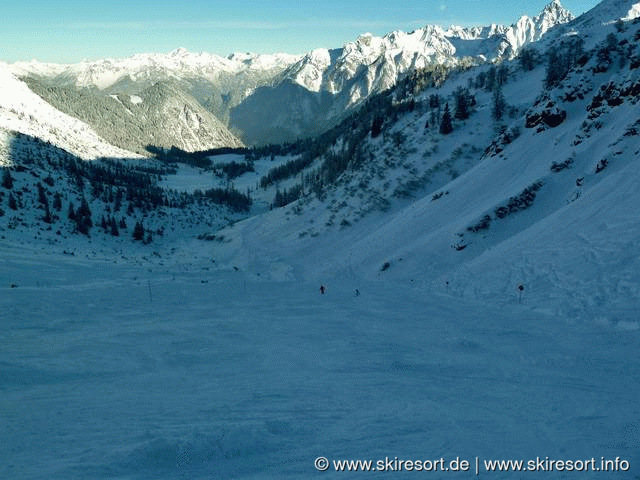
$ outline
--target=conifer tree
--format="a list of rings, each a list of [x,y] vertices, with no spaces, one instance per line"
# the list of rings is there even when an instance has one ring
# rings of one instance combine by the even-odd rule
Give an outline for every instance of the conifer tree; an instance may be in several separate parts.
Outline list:
[[[440,107],[440,99],[439,95],[435,94],[431,94],[429,98],[429,106],[431,109],[435,109]]]
[[[115,197],[114,202],[114,211],[119,211],[121,207],[123,198],[123,194],[122,190],[118,188]]]
[[[496,84],[497,70],[495,66],[491,66],[487,72],[485,79],[485,89],[489,91],[492,91],[495,87]]]
[[[53,206],[54,209],[59,212],[62,208],[62,201],[61,194],[58,192],[57,191],[54,195]]]
[[[468,90],[460,87],[456,90],[454,94],[455,100],[455,113],[454,115],[456,119],[463,120],[468,119],[470,114],[469,110],[470,108],[469,94]]]
[[[556,85],[562,79],[564,75],[563,68],[563,60],[556,50],[552,48],[548,56],[545,80],[545,84],[546,88],[550,88]]]
[[[383,119],[381,115],[376,115],[373,120],[372,122],[371,133],[371,138],[375,138],[379,136],[381,132],[383,123]]]
[[[453,130],[452,121],[449,109],[448,103],[446,103],[440,127],[440,133],[444,135],[450,134]]]
[[[91,217],[91,212],[87,201],[85,197],[82,197],[81,202],[81,204],[77,212],[77,216],[86,217],[92,218]]]
[[[43,220],[44,222],[49,224],[53,223],[53,218],[51,214],[48,202],[44,204],[45,215],[43,216]]]
[[[116,222],[114,217],[111,217],[110,226],[111,232],[110,230],[111,235],[116,237],[119,236],[119,230]]]
[[[17,210],[18,208],[16,200],[11,191],[9,194],[8,200],[8,204],[9,208],[13,210]]]
[[[142,241],[144,238],[144,234],[145,232],[144,227],[141,221],[137,221],[134,227],[133,231],[132,236],[135,241]]]
[[[501,120],[504,114],[506,107],[506,102],[502,93],[502,89],[498,86],[494,91],[492,103],[492,114],[493,118],[497,121]]]
[[[521,52],[519,56],[519,61],[521,66],[524,71],[532,71],[535,67],[536,61],[535,54],[533,48],[524,48]]]
[[[508,75],[509,73],[508,68],[506,65],[502,64],[497,70],[496,75],[496,82],[498,86],[501,86],[507,83],[508,79]]]
[[[48,207],[48,201],[45,190],[41,183],[38,182],[36,186],[37,186],[38,192],[38,200],[40,204],[44,206],[47,205]]]
[[[75,213],[75,219],[77,231],[83,234],[88,235],[90,229],[93,225],[91,214],[88,203],[84,196],[81,201],[81,205]]]
[[[8,168],[4,168],[3,171],[2,181],[2,185],[4,188],[9,190],[13,188],[13,182],[14,180]]]

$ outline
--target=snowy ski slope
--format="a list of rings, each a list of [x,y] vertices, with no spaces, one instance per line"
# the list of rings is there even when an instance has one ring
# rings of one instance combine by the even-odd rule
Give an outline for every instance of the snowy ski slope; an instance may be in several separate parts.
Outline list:
[[[621,457],[633,465],[631,472],[579,472],[582,478],[630,478],[638,472],[640,431],[637,380],[640,376],[638,322],[582,322],[534,311],[526,304],[496,305],[476,302],[390,282],[335,279],[321,297],[316,283],[255,280],[244,271],[207,269],[199,262],[164,265],[89,260],[18,249],[6,250],[1,260],[3,276],[13,278],[20,288],[2,288],[0,310],[4,312],[0,385],[3,447],[0,451],[0,476],[15,479],[73,479],[350,478],[356,474],[316,471],[314,458],[343,459],[470,459],[580,459]],[[531,473],[525,474],[482,474],[487,478],[575,478],[578,472]],[[366,474],[372,478],[413,478],[417,472],[381,472]],[[430,473],[431,478],[468,478],[470,473]]]

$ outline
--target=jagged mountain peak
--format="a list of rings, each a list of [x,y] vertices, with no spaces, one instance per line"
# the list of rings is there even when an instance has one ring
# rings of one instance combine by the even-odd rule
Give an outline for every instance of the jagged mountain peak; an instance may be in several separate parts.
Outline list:
[[[486,38],[505,33],[508,27],[498,24],[493,23],[488,26],[465,27],[457,25],[451,25],[445,32],[446,37],[456,37],[465,40],[481,38]]]
[[[554,0],[549,3],[543,8],[542,13],[549,12],[568,12],[570,13],[568,9],[566,9],[560,0]]]
[[[562,4],[560,0],[554,0],[545,6],[540,14],[532,19],[545,31],[555,25],[569,22],[575,18],[573,14]]]

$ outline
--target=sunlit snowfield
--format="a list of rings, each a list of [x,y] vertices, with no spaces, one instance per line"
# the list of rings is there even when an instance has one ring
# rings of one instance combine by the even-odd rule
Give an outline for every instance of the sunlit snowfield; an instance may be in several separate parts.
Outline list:
[[[315,284],[250,280],[244,271],[204,269],[199,265],[177,266],[115,264],[66,256],[14,254],[2,258],[3,284],[0,291],[0,479],[136,479],[339,478],[355,474],[316,471],[312,462],[320,455],[332,459],[436,458],[529,459],[539,456],[559,459],[620,458],[630,461],[630,473],[575,473],[483,474],[484,478],[637,478],[640,461],[640,337],[633,324],[600,322],[596,319],[565,319],[533,312],[526,302],[498,307],[393,284],[331,280],[323,297]],[[371,478],[469,478],[473,473],[376,473],[359,474]]]

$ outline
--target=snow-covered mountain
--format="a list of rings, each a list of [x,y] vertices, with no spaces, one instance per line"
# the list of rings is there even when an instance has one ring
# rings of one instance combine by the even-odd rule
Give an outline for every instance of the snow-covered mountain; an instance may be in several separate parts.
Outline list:
[[[286,54],[260,55],[245,53],[235,53],[227,57],[223,57],[206,52],[196,53],[190,52],[183,48],[178,48],[166,54],[139,54],[123,59],[104,59],[96,61],[84,61],[77,64],[64,65],[43,63],[35,61],[17,62],[11,65],[11,70],[18,75],[34,75],[52,78],[58,83],[69,84],[79,87],[94,86],[102,90],[108,89],[116,85],[130,83],[148,86],[162,80],[202,78],[216,83],[226,76],[251,75],[269,77],[297,60],[299,56]]]
[[[335,95],[349,88],[351,103],[355,103],[371,94],[388,88],[395,84],[400,76],[412,69],[421,68],[434,64],[455,65],[466,56],[488,60],[513,58],[524,45],[539,40],[551,27],[571,21],[575,17],[557,0],[553,0],[540,14],[532,18],[523,16],[511,26],[493,25],[486,27],[469,27],[452,26],[447,30],[430,25],[409,33],[395,31],[383,37],[377,37],[368,33],[338,50],[317,49],[309,53],[287,69],[283,76],[314,92],[325,90]],[[362,81],[354,88],[352,81],[356,76]]]
[[[85,123],[56,109],[30,90],[26,84],[18,79],[9,70],[6,64],[0,64],[0,130],[2,134],[3,154],[0,158],[0,162],[7,162],[10,157],[8,150],[9,132],[15,132],[35,137],[59,147],[81,158],[88,159],[94,159],[100,157],[138,157],[133,153],[116,147],[106,141]]]
[[[549,5],[545,6],[541,13],[534,17],[523,16],[511,26],[493,25],[486,27],[477,27],[465,28],[454,26],[450,27],[445,33],[446,38],[456,47],[457,56],[464,56],[481,57],[490,59],[501,58],[514,58],[524,45],[540,40],[547,31],[556,26],[567,23],[574,19],[573,14],[563,6],[559,0],[553,0]]]
[[[30,83],[42,97],[60,109],[89,123],[120,146],[138,151],[145,147],[149,138],[161,137],[160,146],[177,146],[186,150],[194,150],[221,147],[234,147],[243,144],[219,122],[227,123],[229,111],[258,86],[267,84],[279,73],[300,57],[287,54],[261,55],[235,53],[226,58],[207,53],[195,53],[179,48],[167,54],[139,54],[129,58],[89,61],[68,65],[46,64],[35,61],[14,63],[8,67],[16,76],[32,79]],[[170,90],[174,95],[172,102],[184,111],[183,120],[179,128],[167,137],[157,128],[171,119],[159,120],[159,116],[169,113],[162,104],[152,105],[148,102],[126,107],[116,105],[118,96],[125,98],[132,96],[141,98],[157,84],[162,84],[165,90],[164,99]],[[194,133],[195,121],[201,134]],[[179,138],[182,131],[187,132],[185,139]],[[154,114],[148,116],[148,109],[155,110]],[[132,122],[138,126],[124,125]]]
[[[160,81],[171,84],[192,96],[249,144],[264,144],[304,137],[322,131],[351,109],[373,95],[392,87],[408,72],[435,64],[456,65],[462,62],[482,62],[514,57],[525,44],[539,40],[551,27],[569,21],[573,17],[557,0],[553,0],[539,15],[532,18],[524,16],[511,26],[496,25],[468,28],[452,26],[447,31],[437,26],[427,26],[409,33],[396,31],[379,38],[367,33],[337,49],[316,49],[302,56],[285,54],[259,55],[237,53],[226,57],[177,49],[167,54],[141,54],[125,59],[107,59],[70,65],[43,64],[35,61],[14,63],[10,68],[16,75],[33,77],[52,86],[95,87],[105,93],[135,95]]]
[[[446,30],[432,25],[407,33],[398,30],[380,38],[368,33],[338,49],[318,49],[308,53],[285,70],[274,84],[257,90],[231,112],[231,123],[242,132],[249,143],[264,143],[267,139],[289,140],[320,132],[346,112],[375,94],[390,88],[409,72],[435,65],[452,66],[514,58],[523,46],[539,40],[550,28],[571,21],[574,17],[558,0],[554,0],[538,15],[532,18],[524,16],[511,26],[496,25],[468,28],[453,26]],[[275,114],[272,107],[277,104],[279,108]],[[252,125],[255,116],[261,119]]]
[[[501,63],[505,80],[501,88],[506,104],[500,121],[495,120],[496,84],[487,85],[488,66],[475,67],[450,78],[441,86],[427,89],[416,97],[391,89],[387,106],[351,119],[327,134],[312,149],[325,152],[315,158],[291,164],[289,177],[274,169],[273,177],[290,192],[299,192],[301,181],[307,193],[288,207],[234,226],[220,234],[234,241],[225,247],[231,261],[250,266],[262,246],[291,253],[291,271],[321,279],[332,274],[422,283],[423,287],[479,298],[518,299],[517,285],[524,284],[529,296],[545,308],[591,315],[606,314],[603,304],[621,309],[620,316],[628,315],[627,297],[640,298],[636,241],[640,159],[638,104],[640,100],[640,22],[633,18],[636,2],[608,1],[559,29],[550,40],[539,43],[532,64],[518,58]],[[438,130],[446,103],[454,118],[460,88],[467,89],[475,105],[469,119],[453,119],[453,132],[445,136]],[[372,133],[378,117],[378,134]]]
[[[194,98],[169,84],[158,83],[142,91],[138,100],[135,96],[129,96],[131,106],[126,106],[137,118],[136,109],[141,109],[143,121],[139,123],[144,127],[148,123],[154,125],[152,141],[155,145],[167,148],[175,146],[187,151],[198,151],[221,147],[242,147],[242,142],[235,136],[212,114],[203,108]]]
[[[124,93],[109,94],[94,88],[79,89],[69,85],[56,86],[36,78],[28,77],[26,81],[32,90],[60,110],[89,124],[102,136],[110,142],[122,148],[144,154],[149,146],[168,149],[174,146],[186,151],[198,151],[221,147],[240,147],[243,143],[228,130],[224,124],[190,95],[171,82],[160,81],[133,94]]]
[[[640,5],[637,0],[606,0],[590,12],[551,31],[521,57],[459,70],[429,83],[429,71],[416,72],[349,114],[340,124],[309,141],[205,157],[205,153],[129,161],[83,161],[110,149],[85,125],[52,108],[9,73],[0,75],[0,132],[13,140],[0,154],[0,309],[2,316],[0,379],[4,448],[0,450],[0,477],[15,479],[209,478],[292,479],[317,477],[325,465],[337,473],[341,459],[380,459],[376,466],[428,457],[467,463],[489,477],[497,474],[488,459],[512,459],[506,477],[533,478],[553,462],[553,479],[590,478],[632,479],[640,474],[640,355],[640,222]],[[126,104],[143,105],[143,95],[110,93]],[[305,87],[288,81],[291,94],[302,96]],[[394,472],[393,478],[415,478],[415,471]]]
[[[260,55],[245,53],[235,53],[227,57],[204,52],[198,53],[190,52],[183,48],[179,48],[167,54],[139,54],[123,59],[105,59],[66,65],[46,64],[35,61],[15,63],[9,66],[16,75],[33,77],[46,82],[51,86],[71,86],[81,89],[89,87],[95,87],[108,94],[138,94],[143,90],[159,82],[173,85],[188,93],[225,123],[228,119],[228,110],[240,102],[258,86],[267,84],[288,66],[298,60],[299,56],[287,54]]]

